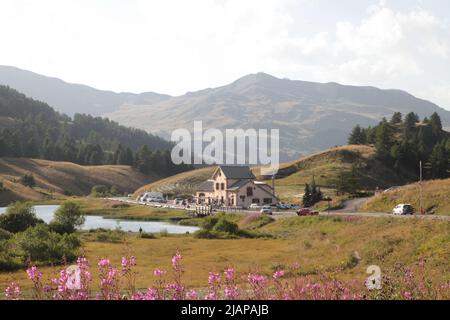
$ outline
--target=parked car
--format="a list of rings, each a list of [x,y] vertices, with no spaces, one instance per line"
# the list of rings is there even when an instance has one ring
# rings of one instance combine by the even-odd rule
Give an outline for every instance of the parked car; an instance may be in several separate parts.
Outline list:
[[[415,211],[414,207],[412,205],[408,204],[399,204],[393,209],[392,213],[395,215],[413,215]]]
[[[319,213],[318,211],[314,211],[310,209],[306,208],[302,208],[298,210],[297,211],[297,215],[300,216],[314,216],[319,215]]]
[[[279,203],[278,205],[277,203],[277,208],[283,210],[288,209],[288,205],[287,204]]]
[[[272,208],[269,206],[264,206],[260,211],[261,214],[265,214],[272,215],[273,213]]]
[[[257,203],[253,203],[248,207],[251,209],[259,209],[262,207]]]

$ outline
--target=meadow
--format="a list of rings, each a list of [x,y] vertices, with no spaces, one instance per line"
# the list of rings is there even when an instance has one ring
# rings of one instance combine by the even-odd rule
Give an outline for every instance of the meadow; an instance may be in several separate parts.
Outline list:
[[[386,219],[351,217],[292,217],[259,223],[262,218],[257,215],[247,217],[230,215],[229,219],[238,223],[240,228],[265,233],[271,237],[252,239],[199,239],[192,235],[156,235],[150,239],[144,239],[135,234],[123,233],[118,242],[99,241],[92,232],[82,233],[83,247],[80,254],[92,262],[93,290],[99,290],[98,280],[101,272],[96,264],[101,259],[107,258],[113,266],[120,268],[122,257],[136,256],[137,265],[132,267],[135,274],[135,287],[141,291],[154,285],[158,278],[153,274],[155,269],[171,270],[171,259],[177,251],[183,253],[183,283],[187,287],[202,291],[207,290],[210,273],[223,273],[224,269],[232,267],[236,272],[235,284],[243,286],[248,285],[248,274],[256,274],[270,279],[275,272],[282,270],[286,272],[283,280],[293,284],[306,278],[318,281],[324,277],[355,284],[360,288],[364,288],[364,282],[367,277],[366,270],[369,265],[379,265],[383,274],[409,266],[415,266],[420,261],[425,261],[423,273],[426,280],[441,284],[449,283],[450,279],[450,221],[429,221],[418,219]],[[0,273],[0,287],[5,288],[12,281],[19,283],[25,297],[31,297],[33,285],[23,269],[14,273]],[[59,276],[60,266],[39,267],[46,281]]]

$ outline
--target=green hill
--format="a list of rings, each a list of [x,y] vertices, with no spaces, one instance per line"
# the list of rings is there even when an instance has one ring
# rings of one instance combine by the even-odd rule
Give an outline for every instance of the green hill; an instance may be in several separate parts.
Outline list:
[[[150,150],[168,150],[173,146],[170,142],[141,130],[125,127],[107,119],[81,114],[75,114],[73,118],[57,112],[47,104],[29,98],[13,89],[0,85],[0,157],[16,157],[39,158],[58,161],[69,161],[81,164],[114,164],[114,153],[120,145],[134,153],[143,145],[147,145]]]

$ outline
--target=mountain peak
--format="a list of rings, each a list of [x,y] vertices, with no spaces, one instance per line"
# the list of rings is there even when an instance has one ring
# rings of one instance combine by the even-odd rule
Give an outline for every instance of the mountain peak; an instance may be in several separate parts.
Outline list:
[[[271,75],[263,72],[257,72],[259,73],[254,73],[246,75],[236,80],[234,83],[241,82],[248,82],[246,83],[255,82],[267,81],[280,80],[274,76]]]

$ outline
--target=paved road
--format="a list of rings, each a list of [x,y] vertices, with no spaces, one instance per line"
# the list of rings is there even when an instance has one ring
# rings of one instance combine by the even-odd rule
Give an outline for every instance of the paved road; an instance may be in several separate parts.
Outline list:
[[[420,219],[441,220],[445,220],[450,221],[450,216],[438,215],[408,215],[400,216],[387,213],[355,212],[347,212],[339,210],[339,211],[322,212],[318,215],[325,216],[359,216],[363,217],[386,218],[410,219],[418,218]],[[296,216],[296,212],[275,212],[272,216],[275,220],[285,217]]]
[[[338,210],[334,210],[327,212],[321,212],[320,215],[323,216],[359,216],[364,217],[387,218],[411,219],[418,218],[422,219],[439,220],[445,220],[450,221],[450,216],[438,215],[411,215],[403,216],[393,215],[389,213],[380,213],[355,212],[359,206],[367,200],[367,198],[360,198],[347,201],[344,205],[344,208]],[[284,217],[290,217],[297,216],[296,212],[290,211],[281,211],[279,212],[274,212],[272,217],[277,220]],[[108,200],[124,202],[134,204],[144,205],[145,204],[128,198],[107,198]],[[146,204],[146,205],[169,208],[176,209],[187,209],[183,206],[176,205],[160,204]],[[259,211],[247,211],[234,212],[240,214],[244,214],[259,213]],[[190,208],[191,211],[194,208]]]

